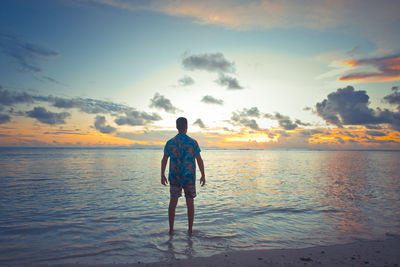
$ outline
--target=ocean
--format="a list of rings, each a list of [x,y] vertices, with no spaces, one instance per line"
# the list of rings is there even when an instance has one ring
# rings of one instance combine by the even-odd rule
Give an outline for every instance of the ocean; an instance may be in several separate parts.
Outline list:
[[[163,153],[162,149],[85,149],[63,148],[0,148],[0,265],[15,265],[85,263],[93,264],[110,263],[128,263],[166,261],[211,255],[236,250],[286,248],[296,248],[347,243],[357,240],[385,239],[386,235],[400,234],[400,151],[320,151],[298,150],[203,150],[202,155],[205,165],[207,184],[203,187],[197,186],[197,196],[195,200],[195,213],[194,232],[192,236],[187,235],[186,205],[183,197],[179,200],[175,221],[175,235],[168,236],[168,217],[169,187],[160,185],[160,163]]]

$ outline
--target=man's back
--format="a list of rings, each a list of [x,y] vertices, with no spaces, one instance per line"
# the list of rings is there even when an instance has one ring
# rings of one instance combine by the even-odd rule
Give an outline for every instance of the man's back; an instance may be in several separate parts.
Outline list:
[[[166,144],[164,151],[164,156],[170,157],[169,180],[171,184],[181,185],[182,186],[188,184],[194,184],[196,177],[196,167],[195,160],[201,151],[196,140],[193,139],[186,135],[187,134],[178,133],[175,137],[169,140]]]

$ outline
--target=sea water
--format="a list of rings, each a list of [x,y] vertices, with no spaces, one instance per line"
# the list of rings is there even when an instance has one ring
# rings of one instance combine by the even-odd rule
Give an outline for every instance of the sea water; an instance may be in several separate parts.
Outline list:
[[[0,265],[16,265],[78,263],[126,263],[164,261],[211,255],[235,250],[285,248],[293,248],[346,243],[357,240],[384,239],[386,234],[400,234],[400,151],[324,151],[286,150],[203,150],[202,155],[205,164],[207,183],[204,187],[197,186],[194,231],[192,236],[187,236],[187,222],[185,200],[181,198],[176,211],[174,236],[168,235],[168,220],[169,188],[160,184],[160,163],[163,153],[161,149],[113,149],[1,148],[0,153]]]

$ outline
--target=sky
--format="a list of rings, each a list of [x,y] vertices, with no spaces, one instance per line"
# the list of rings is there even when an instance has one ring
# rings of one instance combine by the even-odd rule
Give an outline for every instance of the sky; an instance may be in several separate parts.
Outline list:
[[[396,0],[375,1],[369,0],[308,0],[304,1],[252,0],[248,1],[232,0],[209,1],[149,0],[2,0],[0,4],[0,147],[161,147],[176,134],[175,121],[180,116],[187,117],[189,125],[188,135],[196,139],[202,148],[277,149],[400,149],[400,26],[400,2]]]

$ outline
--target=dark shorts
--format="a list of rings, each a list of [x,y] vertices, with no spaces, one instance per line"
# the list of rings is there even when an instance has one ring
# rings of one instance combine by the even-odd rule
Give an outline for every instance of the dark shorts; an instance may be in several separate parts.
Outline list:
[[[186,199],[187,198],[195,198],[196,196],[196,188],[195,184],[188,184],[183,186],[177,185],[172,185],[171,183],[170,188],[170,197],[173,198],[178,198],[182,196],[182,188],[184,191]]]

